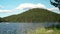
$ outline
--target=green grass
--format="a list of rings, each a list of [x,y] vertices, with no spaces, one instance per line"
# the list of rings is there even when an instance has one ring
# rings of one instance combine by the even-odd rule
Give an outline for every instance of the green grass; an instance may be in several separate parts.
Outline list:
[[[60,34],[60,30],[56,29],[57,28],[53,29],[50,29],[50,30],[43,28],[38,28],[35,30],[29,30],[27,34]]]

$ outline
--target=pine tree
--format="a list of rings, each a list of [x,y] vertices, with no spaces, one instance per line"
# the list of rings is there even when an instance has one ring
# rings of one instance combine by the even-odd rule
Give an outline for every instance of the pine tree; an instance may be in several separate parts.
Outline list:
[[[60,9],[60,0],[54,0],[54,2],[53,2],[50,0],[50,2],[53,6],[58,7],[59,11]]]

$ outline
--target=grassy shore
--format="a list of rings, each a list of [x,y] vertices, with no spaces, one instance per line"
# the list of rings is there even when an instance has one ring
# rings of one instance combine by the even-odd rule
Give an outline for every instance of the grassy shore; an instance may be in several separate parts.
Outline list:
[[[43,28],[38,28],[35,30],[29,30],[27,34],[60,34],[60,30],[56,29],[57,28],[53,29],[48,29],[50,30]]]

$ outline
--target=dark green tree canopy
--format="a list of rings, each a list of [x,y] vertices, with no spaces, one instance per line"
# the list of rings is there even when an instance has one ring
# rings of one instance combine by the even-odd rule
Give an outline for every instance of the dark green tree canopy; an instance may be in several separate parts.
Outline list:
[[[0,18],[0,22],[2,22],[2,18]]]
[[[60,9],[60,0],[54,0],[54,2],[53,2],[50,0],[50,2],[53,6],[58,7],[59,11]]]

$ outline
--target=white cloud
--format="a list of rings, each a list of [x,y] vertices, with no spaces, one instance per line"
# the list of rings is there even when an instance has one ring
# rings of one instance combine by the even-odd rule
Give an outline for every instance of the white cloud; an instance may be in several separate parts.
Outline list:
[[[12,12],[12,10],[0,10],[0,12]]]
[[[54,10],[58,10],[58,8],[50,8],[47,10],[53,11]]]
[[[56,13],[60,14],[60,12],[58,8],[53,8],[55,7],[51,8],[48,8],[48,10],[49,10]]]
[[[59,12],[58,8],[48,8],[43,4],[39,3],[35,4],[31,3],[25,3],[21,4],[15,8],[11,10],[0,10],[0,12],[10,12],[19,11],[24,9],[28,9],[37,8],[42,8],[47,9],[53,12],[58,13],[60,14],[60,10]],[[2,7],[1,6],[1,8],[2,8]]]
[[[0,12],[4,12],[8,13],[9,12],[14,12],[19,10],[11,9],[13,10],[0,10]]]
[[[29,9],[34,8],[46,8],[44,4],[39,4],[41,3],[36,4],[30,3],[23,3],[25,4],[21,4],[17,7],[15,9],[19,10],[27,8]]]
[[[24,3],[22,4],[21,4],[17,7],[11,10],[0,10],[0,12],[11,12],[21,10],[28,8],[26,9],[37,8],[46,8],[45,5],[38,3],[39,4],[28,3]],[[1,6],[1,8],[2,8],[2,7]]]

